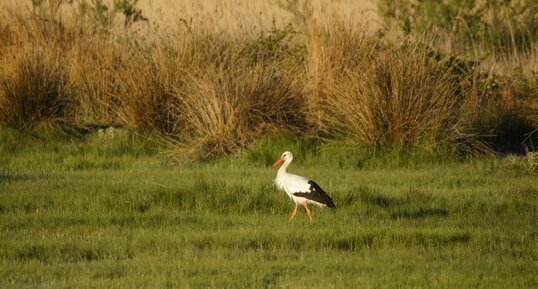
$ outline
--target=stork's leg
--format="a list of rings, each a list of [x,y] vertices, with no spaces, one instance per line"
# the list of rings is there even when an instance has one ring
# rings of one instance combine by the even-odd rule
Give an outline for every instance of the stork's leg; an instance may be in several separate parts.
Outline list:
[[[307,204],[305,202],[304,207],[310,220],[313,221],[313,217],[312,213],[309,208]]]
[[[288,222],[292,222],[290,221],[296,216],[298,207],[298,204],[295,204],[295,206],[289,219]]]

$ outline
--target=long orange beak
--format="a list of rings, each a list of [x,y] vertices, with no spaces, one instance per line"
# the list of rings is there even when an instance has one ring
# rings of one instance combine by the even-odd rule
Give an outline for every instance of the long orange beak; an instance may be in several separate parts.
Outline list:
[[[280,158],[270,167],[275,168],[284,162],[284,159]]]

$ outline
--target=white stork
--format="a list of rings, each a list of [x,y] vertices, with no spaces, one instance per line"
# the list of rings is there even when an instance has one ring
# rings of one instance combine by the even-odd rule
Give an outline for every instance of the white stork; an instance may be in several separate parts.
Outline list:
[[[293,160],[293,154],[287,150],[271,167],[274,168],[283,163],[283,164],[278,171],[275,183],[278,188],[286,192],[295,204],[295,206],[289,219],[290,222],[295,216],[299,205],[305,206],[304,207],[308,216],[311,221],[313,220],[313,216],[307,204],[311,204],[319,206],[326,206],[330,208],[336,208],[330,196],[315,182],[304,177],[288,173],[287,168]]]

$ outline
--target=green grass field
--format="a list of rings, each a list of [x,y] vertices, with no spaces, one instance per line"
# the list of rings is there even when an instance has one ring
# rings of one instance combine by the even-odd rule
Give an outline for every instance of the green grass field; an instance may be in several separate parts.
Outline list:
[[[154,152],[144,140],[126,135],[111,139],[94,137],[84,140],[41,140],[3,131],[0,135],[0,288],[536,288],[538,284],[538,177],[526,171],[524,160],[519,157],[495,157],[469,160],[398,162],[391,157],[363,158],[346,150],[332,149],[291,141],[268,141],[238,157],[203,163],[174,164],[167,156]],[[286,222],[293,205],[284,193],[277,191],[272,184],[276,172],[268,166],[286,149],[294,151],[298,158],[289,169],[318,181],[334,199],[338,210],[314,209],[315,222],[310,223],[303,210],[291,224]]]

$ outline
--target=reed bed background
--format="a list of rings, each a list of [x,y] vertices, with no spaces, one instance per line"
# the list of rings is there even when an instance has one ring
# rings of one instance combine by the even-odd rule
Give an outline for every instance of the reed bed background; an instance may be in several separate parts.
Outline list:
[[[269,134],[289,132],[301,138],[347,143],[357,147],[401,149],[409,148],[427,151],[460,152],[489,151],[493,148],[515,147],[518,151],[537,127],[538,80],[533,65],[537,59],[536,34],[532,25],[522,20],[510,42],[499,36],[491,41],[492,33],[472,34],[453,28],[462,16],[452,19],[454,26],[437,25],[430,19],[400,17],[412,1],[378,2],[378,7],[368,3],[289,1],[186,1],[181,4],[128,1],[76,1],[44,0],[23,2],[5,2],[0,20],[0,122],[4,126],[26,129],[40,128],[71,134],[81,134],[100,128],[120,126],[143,134],[157,134],[163,137],[178,157],[211,158],[225,154],[236,154]],[[523,18],[535,17],[536,4],[521,0],[517,7],[528,7]],[[475,9],[481,15],[499,6],[483,7],[477,1]],[[502,17],[494,17],[499,29],[506,30]],[[435,28],[435,41],[423,37]],[[468,27],[479,31],[482,27],[469,20]],[[468,35],[474,41],[465,41],[454,36]],[[443,2],[451,7],[458,3]]]

